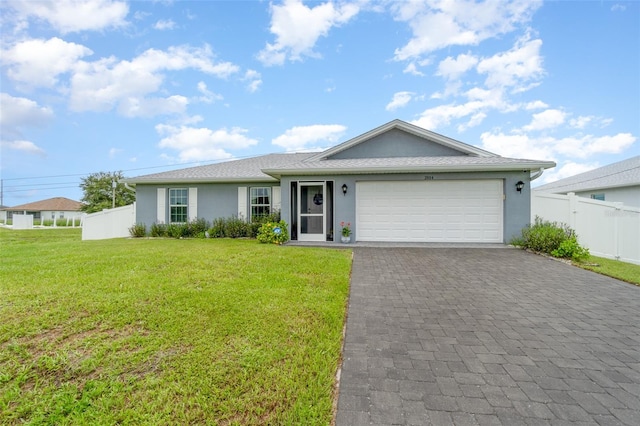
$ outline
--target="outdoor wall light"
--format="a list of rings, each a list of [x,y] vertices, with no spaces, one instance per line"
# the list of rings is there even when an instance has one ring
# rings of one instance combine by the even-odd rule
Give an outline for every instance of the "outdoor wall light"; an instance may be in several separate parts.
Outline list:
[[[520,192],[521,192],[524,186],[524,182],[522,181],[518,181],[515,185],[517,191]]]
[[[349,187],[345,184],[343,184],[342,187],[342,191],[344,196],[346,196],[348,188]]]

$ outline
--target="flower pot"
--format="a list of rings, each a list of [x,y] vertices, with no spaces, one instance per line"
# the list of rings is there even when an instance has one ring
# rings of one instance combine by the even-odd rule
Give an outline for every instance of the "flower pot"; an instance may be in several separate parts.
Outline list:
[[[350,242],[351,238],[350,236],[341,236],[341,242],[346,244]]]

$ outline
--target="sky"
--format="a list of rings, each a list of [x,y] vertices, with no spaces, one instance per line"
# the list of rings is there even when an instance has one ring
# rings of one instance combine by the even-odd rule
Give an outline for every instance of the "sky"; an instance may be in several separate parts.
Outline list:
[[[312,151],[334,146],[397,118],[506,157],[556,161],[557,167],[545,172],[534,184],[547,183],[640,154],[640,2],[634,1],[397,1],[375,0],[335,1],[188,1],[60,0],[52,1],[0,1],[0,168],[3,205],[12,206],[58,196],[81,200],[80,180],[92,173],[121,171],[127,177],[270,153]]]

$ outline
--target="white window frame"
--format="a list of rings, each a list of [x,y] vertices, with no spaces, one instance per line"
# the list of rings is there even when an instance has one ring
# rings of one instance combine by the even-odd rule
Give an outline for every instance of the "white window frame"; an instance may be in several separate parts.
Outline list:
[[[169,188],[169,223],[185,223],[189,220],[188,211],[189,193],[188,188]],[[184,216],[185,221],[174,221],[173,208],[180,208],[184,207],[185,211]],[[173,203],[176,201],[174,195],[173,196],[174,191],[184,191],[185,200],[184,204],[179,203],[177,204]]]
[[[272,213],[272,187],[250,187],[249,192],[249,219],[253,221],[254,213],[254,207],[259,208],[267,208],[267,213],[260,214],[260,216],[267,215]],[[261,198],[266,197],[268,198],[268,202],[254,202]]]

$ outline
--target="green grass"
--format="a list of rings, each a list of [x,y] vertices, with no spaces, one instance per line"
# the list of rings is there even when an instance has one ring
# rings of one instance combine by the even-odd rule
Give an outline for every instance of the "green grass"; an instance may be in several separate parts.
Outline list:
[[[592,256],[584,263],[576,263],[577,266],[605,275],[640,286],[640,265],[633,264],[594,256]]]
[[[267,245],[258,244],[255,240],[123,239],[80,242],[80,229],[14,231],[0,228],[0,424],[330,424],[332,417],[335,374],[339,361],[351,260],[351,251]]]

